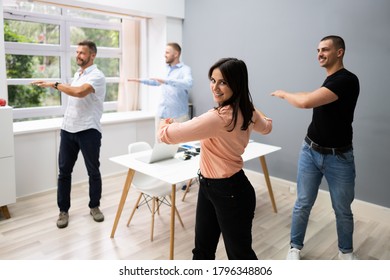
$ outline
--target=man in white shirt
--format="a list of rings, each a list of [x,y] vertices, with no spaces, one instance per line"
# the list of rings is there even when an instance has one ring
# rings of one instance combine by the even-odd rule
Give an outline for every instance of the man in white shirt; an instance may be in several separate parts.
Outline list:
[[[60,212],[57,222],[57,228],[64,228],[68,226],[69,216],[68,212],[71,205],[71,175],[80,150],[83,155],[89,178],[89,203],[90,213],[96,222],[102,222],[105,218],[99,208],[102,190],[102,183],[100,171],[100,151],[102,134],[100,121],[103,111],[103,104],[106,92],[106,83],[104,74],[98,69],[94,62],[97,52],[96,43],[89,41],[83,41],[78,44],[76,55],[76,60],[77,64],[80,68],[75,74],[71,85],[55,82],[35,81],[32,84],[42,87],[52,87],[68,95],[68,104],[64,116],[61,132],[61,138],[59,154],[59,174],[58,179],[57,202]]]

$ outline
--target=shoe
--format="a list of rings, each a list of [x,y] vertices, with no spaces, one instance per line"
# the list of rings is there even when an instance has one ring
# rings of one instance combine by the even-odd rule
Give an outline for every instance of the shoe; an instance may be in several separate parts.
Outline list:
[[[340,250],[338,256],[340,261],[341,260],[359,260],[357,256],[353,252],[349,253],[342,253]]]
[[[302,259],[300,257],[300,250],[296,248],[290,248],[287,255],[286,259],[289,260],[298,260]]]
[[[100,211],[99,207],[95,207],[90,209],[90,213],[93,217],[93,218],[96,222],[100,222],[104,221],[104,216],[102,212]]]
[[[68,226],[69,216],[70,215],[66,212],[60,212],[59,217],[57,221],[57,227],[60,228],[64,228]]]
[[[186,190],[187,186],[188,185],[183,185],[181,189],[184,191]]]

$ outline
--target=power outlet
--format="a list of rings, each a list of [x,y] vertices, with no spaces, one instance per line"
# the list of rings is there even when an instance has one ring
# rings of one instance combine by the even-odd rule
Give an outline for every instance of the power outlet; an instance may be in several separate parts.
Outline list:
[[[290,185],[289,190],[290,193],[293,194],[296,192],[296,186],[294,185]]]

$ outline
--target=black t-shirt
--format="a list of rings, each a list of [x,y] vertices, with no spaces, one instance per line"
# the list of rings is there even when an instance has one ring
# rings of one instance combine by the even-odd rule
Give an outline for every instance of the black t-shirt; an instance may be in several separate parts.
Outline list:
[[[327,88],[338,96],[338,100],[328,104],[314,108],[313,111],[312,121],[308,128],[308,137],[313,141],[323,147],[333,147],[331,148],[343,147],[352,144],[353,134],[352,124],[354,116],[354,112],[359,94],[360,89],[358,77],[344,68],[327,77],[322,86]]]

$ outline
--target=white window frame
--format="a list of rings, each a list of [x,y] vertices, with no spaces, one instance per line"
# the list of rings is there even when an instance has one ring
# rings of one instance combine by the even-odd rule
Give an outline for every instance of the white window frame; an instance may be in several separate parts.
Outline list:
[[[22,11],[9,10],[4,8],[4,19],[28,21],[39,23],[45,23],[59,25],[60,39],[59,45],[51,45],[47,44],[43,45],[27,43],[5,42],[5,54],[24,55],[57,56],[60,60],[60,77],[44,79],[50,81],[61,81],[70,84],[74,73],[71,73],[71,59],[75,59],[76,50],[77,46],[70,46],[70,27],[73,26],[111,30],[115,30],[119,32],[119,48],[98,47],[98,56],[105,58],[119,58],[119,68],[122,62],[122,36],[121,23],[108,23],[110,22],[94,19],[67,19],[62,15],[56,15],[38,14]],[[22,108],[13,108],[14,119],[39,118],[54,116],[63,116],[67,102],[67,95],[62,93],[61,96],[61,105],[57,106],[49,106]],[[7,85],[28,85],[33,79],[7,79]],[[104,102],[104,111],[112,111],[117,109],[117,101]],[[106,83],[120,83],[120,77],[106,77]]]
[[[88,22],[78,19],[73,20],[66,21],[66,42],[70,42],[70,30],[71,26],[83,27],[88,28],[94,28],[110,30],[117,30],[119,33],[119,48],[98,47],[98,52],[97,56],[100,58],[115,58],[119,59],[119,74],[120,72],[120,66],[122,62],[122,47],[121,24],[109,23],[101,21],[101,25],[95,25],[100,20],[93,20],[93,22]],[[67,58],[65,62],[68,70],[65,79],[66,83],[71,83],[74,73],[71,73],[71,60],[76,58],[75,57],[77,46],[68,44],[66,50],[66,56]],[[109,102],[104,102],[104,111],[115,110],[117,109],[117,101],[111,101]],[[120,77],[110,77],[106,76],[106,83],[120,83]],[[64,99],[62,100],[67,101],[67,94],[62,94]]]

